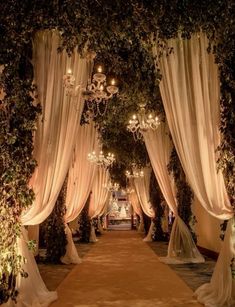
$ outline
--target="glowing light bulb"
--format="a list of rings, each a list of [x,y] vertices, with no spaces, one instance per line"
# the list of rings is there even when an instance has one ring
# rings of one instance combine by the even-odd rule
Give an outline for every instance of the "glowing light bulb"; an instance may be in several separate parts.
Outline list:
[[[98,66],[97,71],[100,73],[102,73],[102,66]]]
[[[111,81],[111,85],[113,85],[114,87],[115,83],[115,79],[112,79]]]
[[[102,84],[100,87],[100,91],[103,91],[104,90],[104,86]]]
[[[134,121],[136,119],[136,115],[134,113],[133,117]]]
[[[68,74],[72,74],[72,70],[69,68],[67,71]]]

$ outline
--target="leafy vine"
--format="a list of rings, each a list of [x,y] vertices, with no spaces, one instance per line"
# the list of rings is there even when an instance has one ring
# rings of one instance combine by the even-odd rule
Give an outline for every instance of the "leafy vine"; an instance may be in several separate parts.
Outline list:
[[[45,236],[46,256],[46,261],[50,263],[60,263],[61,257],[65,255],[66,251],[67,240],[65,232],[64,216],[66,212],[66,207],[65,205],[67,189],[67,176],[62,187],[52,212],[49,216],[44,223]]]
[[[192,202],[194,197],[194,195],[188,183],[187,183],[185,175],[179,159],[175,148],[173,148],[168,166],[168,171],[173,175],[177,190],[176,198],[177,198],[178,209],[178,213],[179,215],[182,219],[189,229],[195,242],[197,241],[196,235],[192,229],[191,224],[195,219],[193,216],[191,209]]]
[[[235,209],[235,178],[234,174],[235,160],[235,106],[234,102],[235,88],[235,68],[233,64],[235,59],[235,16],[234,11],[235,5],[233,0],[182,0],[174,1],[164,0],[154,1],[134,0],[126,1],[90,0],[66,0],[52,1],[40,0],[28,1],[12,0],[0,2],[0,65],[4,65],[0,80],[0,87],[4,93],[0,101],[0,215],[1,223],[0,250],[0,279],[1,303],[7,301],[9,297],[16,298],[15,279],[21,269],[21,257],[17,258],[16,241],[20,233],[20,218],[22,211],[31,205],[34,195],[28,184],[36,165],[32,155],[33,147],[33,133],[39,108],[33,104],[32,69],[30,65],[30,55],[27,51],[36,30],[58,28],[63,38],[63,42],[59,49],[66,49],[69,54],[75,46],[81,54],[84,49],[93,50],[97,53],[97,61],[104,63],[108,74],[112,74],[119,79],[120,96],[111,103],[105,120],[97,119],[101,132],[101,137],[106,147],[116,150],[120,162],[112,176],[118,176],[119,170],[136,157],[138,163],[144,165],[146,158],[142,144],[128,145],[124,139],[129,137],[124,128],[131,113],[136,111],[139,102],[143,100],[147,102],[149,108],[161,113],[163,109],[159,93],[158,85],[160,78],[159,72],[155,71],[153,58],[151,54],[151,40],[153,36],[157,44],[164,40],[175,37],[180,30],[182,37],[188,38],[200,29],[206,33],[211,43],[210,47],[215,56],[221,74],[221,129],[222,141],[219,149],[220,155],[217,166],[223,171],[231,203]],[[128,155],[128,148],[135,149],[135,154]],[[111,124],[114,118],[117,124]]]

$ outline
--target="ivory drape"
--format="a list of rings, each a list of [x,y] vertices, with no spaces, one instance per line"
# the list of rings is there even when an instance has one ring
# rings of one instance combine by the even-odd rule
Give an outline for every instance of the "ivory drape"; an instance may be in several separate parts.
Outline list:
[[[138,231],[140,232],[144,232],[144,229],[143,216],[141,207],[139,203],[138,197],[135,191],[131,192],[128,196],[128,199],[130,202],[133,208],[135,213],[140,217],[140,223],[138,227]],[[133,189],[134,191],[134,187],[133,185]],[[132,188],[131,189],[132,191]]]
[[[36,196],[35,203],[22,217],[23,225],[32,225],[39,224],[44,221],[51,212],[53,208],[68,171],[77,135],[76,133],[79,125],[84,103],[82,96],[82,88],[86,87],[87,79],[88,81],[89,66],[88,62],[80,57],[78,53],[74,52],[70,59],[65,51],[59,54],[57,50],[60,43],[60,37],[57,31],[45,31],[37,33],[34,41],[33,52],[33,61],[35,80],[37,85],[39,100],[42,106],[42,115],[38,121],[37,126],[37,130],[35,135],[34,156],[38,163],[38,166],[31,181]],[[72,69],[77,85],[80,89],[77,93],[76,97],[67,96],[63,84],[63,77],[69,68]]]
[[[149,191],[150,184],[151,168],[149,167],[145,167],[144,170],[144,176],[142,177],[134,178],[134,182],[135,190],[142,208],[145,214],[151,218],[151,223],[147,236],[144,239],[144,241],[149,242],[147,241],[152,241],[152,234],[154,226],[153,220],[152,220],[155,216],[155,213],[150,202],[150,198]]]
[[[67,191],[66,200],[66,213],[64,218],[66,225],[66,231],[67,239],[68,243],[66,247],[66,253],[61,259],[62,262],[66,264],[73,263],[80,263],[81,261],[77,253],[77,251],[72,238],[72,234],[70,229],[67,224],[75,219],[79,215],[83,208],[89,196],[92,186],[96,169],[96,165],[88,161],[87,157],[88,153],[94,150],[98,150],[98,135],[93,123],[91,123],[88,125],[79,126],[77,136],[77,140],[76,145],[74,149],[73,157],[69,172],[68,179]]]
[[[107,203],[109,192],[107,188],[109,180],[110,180],[109,175],[109,173],[107,169],[101,166],[99,166],[96,172],[95,178],[92,187],[92,191],[90,203],[89,208],[89,217],[92,219],[101,216],[105,211],[105,206]],[[94,228],[92,224],[91,231],[90,242],[96,242],[97,240]]]
[[[39,100],[42,106],[42,116],[38,120],[34,146],[34,156],[38,163],[38,165],[31,181],[36,197],[33,204],[22,216],[22,221],[24,225],[37,225],[46,219],[51,212],[53,208],[66,176],[69,166],[75,141],[76,133],[80,120],[81,114],[83,107],[83,101],[81,93],[81,88],[86,86],[88,78],[89,65],[85,59],[81,59],[78,53],[74,52],[70,59],[65,52],[58,53],[57,49],[61,40],[57,31],[46,31],[36,33],[33,43],[33,61],[35,82],[37,86]],[[26,243],[28,240],[26,231],[22,230],[22,235],[19,241],[19,253],[25,255],[27,260],[24,269],[29,275],[27,279],[17,278],[17,287],[20,293],[18,304],[24,306],[48,306],[51,302],[57,298],[56,292],[49,292],[46,288],[37,268],[32,252],[29,252]],[[66,73],[68,68],[72,68],[78,88],[77,97],[72,97],[66,96],[63,86],[63,77]],[[15,304],[10,301],[9,306]]]
[[[167,203],[170,208],[174,213],[175,219],[172,229],[169,244],[167,257],[161,258],[162,261],[166,263],[197,263],[204,262],[204,259],[198,250],[192,238],[190,231],[181,218],[179,217],[177,207],[178,207],[173,179],[169,174],[167,168],[170,158],[171,151],[173,147],[169,135],[169,130],[166,123],[161,123],[161,124],[156,131],[150,130],[147,131],[143,134],[145,143],[152,166],[160,188]]]
[[[234,214],[226,192],[223,176],[221,171],[217,170],[216,160],[217,160],[216,152],[217,146],[220,144],[219,121],[219,82],[218,67],[214,62],[214,55],[207,53],[208,41],[204,33],[199,33],[192,36],[190,40],[184,40],[180,38],[174,39],[168,41],[168,46],[174,49],[173,53],[167,56],[163,55],[159,63],[162,75],[162,80],[160,83],[160,90],[162,97],[167,119],[173,140],[179,157],[189,182],[201,204],[212,215],[220,219],[230,219],[228,225],[225,237],[217,263],[210,283],[202,286],[195,292],[199,301],[207,306],[235,306],[235,280],[232,278],[230,264],[232,258],[235,254],[234,218]]]

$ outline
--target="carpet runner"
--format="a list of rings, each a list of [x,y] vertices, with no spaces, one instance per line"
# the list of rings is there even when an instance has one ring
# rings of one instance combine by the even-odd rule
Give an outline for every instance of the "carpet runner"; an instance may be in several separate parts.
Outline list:
[[[53,307],[154,307],[158,306],[165,307],[196,307],[203,306],[193,299],[193,292],[168,266],[160,262],[155,254],[147,244],[143,242],[139,234],[135,231],[111,231],[105,233],[94,245],[83,259],[83,263],[76,266],[74,268],[57,288],[59,299],[50,306]]]

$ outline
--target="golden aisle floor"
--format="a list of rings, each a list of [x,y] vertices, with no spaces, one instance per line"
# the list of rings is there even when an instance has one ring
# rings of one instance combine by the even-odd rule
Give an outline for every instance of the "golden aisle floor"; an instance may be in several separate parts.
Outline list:
[[[146,243],[144,243],[138,233],[133,231],[115,231],[111,232],[106,232],[94,246],[90,250],[83,259],[83,263],[74,267],[57,289],[59,297],[58,301],[54,302],[50,307],[109,307],[154,307],[159,306],[174,307],[183,306],[188,307],[201,306],[192,298],[193,292],[167,265],[161,263],[156,255]]]

